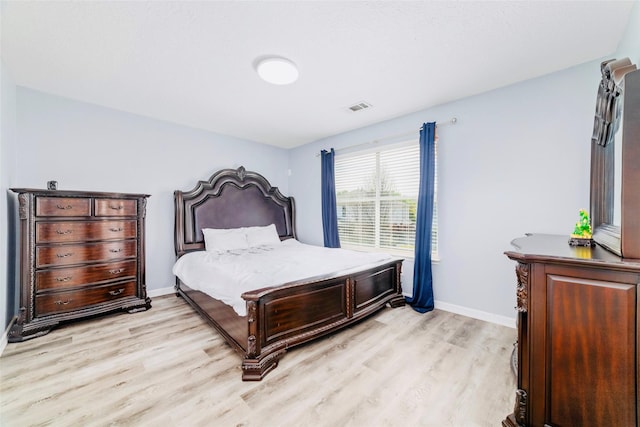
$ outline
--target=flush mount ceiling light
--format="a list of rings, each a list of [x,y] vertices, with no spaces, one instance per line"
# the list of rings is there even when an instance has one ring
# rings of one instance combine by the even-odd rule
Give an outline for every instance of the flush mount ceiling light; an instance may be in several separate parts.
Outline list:
[[[260,77],[267,82],[278,85],[283,85],[290,84],[296,81],[299,74],[296,65],[291,61],[285,58],[277,57],[268,57],[258,61],[256,68],[257,72]]]

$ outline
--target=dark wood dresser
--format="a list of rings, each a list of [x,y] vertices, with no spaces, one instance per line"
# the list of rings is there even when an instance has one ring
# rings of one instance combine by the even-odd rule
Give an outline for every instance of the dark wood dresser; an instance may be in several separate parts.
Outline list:
[[[568,245],[568,236],[542,235],[535,234],[513,240],[512,244],[515,249],[505,254],[516,262],[518,326],[518,377],[514,411],[502,422],[502,426],[638,426],[640,359],[638,355],[639,304],[640,260],[625,260],[599,247],[573,247]]]
[[[147,297],[145,279],[144,225],[147,195],[72,191],[25,189],[11,189],[18,194],[18,219],[19,235],[17,239],[19,263],[19,315],[9,332],[8,342],[16,342],[44,335],[61,322],[118,310],[136,311],[151,308],[151,300]]]

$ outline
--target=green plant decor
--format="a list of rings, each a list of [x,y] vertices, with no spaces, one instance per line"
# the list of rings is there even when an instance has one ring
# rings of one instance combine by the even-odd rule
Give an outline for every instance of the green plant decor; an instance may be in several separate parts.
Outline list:
[[[582,239],[592,239],[592,230],[589,215],[586,210],[582,209],[579,212],[579,221],[575,225],[574,230],[571,237]]]

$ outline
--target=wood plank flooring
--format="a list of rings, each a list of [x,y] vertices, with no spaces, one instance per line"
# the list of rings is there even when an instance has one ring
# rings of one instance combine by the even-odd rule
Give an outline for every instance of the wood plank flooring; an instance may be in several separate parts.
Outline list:
[[[150,311],[133,314],[117,314],[71,324],[54,330],[46,336],[21,343],[8,344],[0,360],[0,425],[5,426],[306,426],[496,426],[514,407],[515,378],[510,370],[509,359],[517,332],[513,329],[437,310],[421,315],[408,307],[384,310],[370,318],[338,333],[309,344],[289,350],[281,360],[279,366],[260,382],[241,382],[240,357],[181,299],[170,295],[155,298]]]

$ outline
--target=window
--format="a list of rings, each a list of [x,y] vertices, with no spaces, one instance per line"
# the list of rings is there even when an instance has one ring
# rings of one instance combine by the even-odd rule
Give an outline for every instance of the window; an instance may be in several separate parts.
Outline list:
[[[404,256],[414,256],[414,250],[419,182],[419,144],[414,142],[380,148],[373,152],[369,151],[339,155],[335,157],[335,170],[338,228],[342,247],[363,250],[379,250]],[[437,216],[437,144],[436,147],[436,169],[434,214],[432,228],[432,257],[437,258],[438,239]]]

